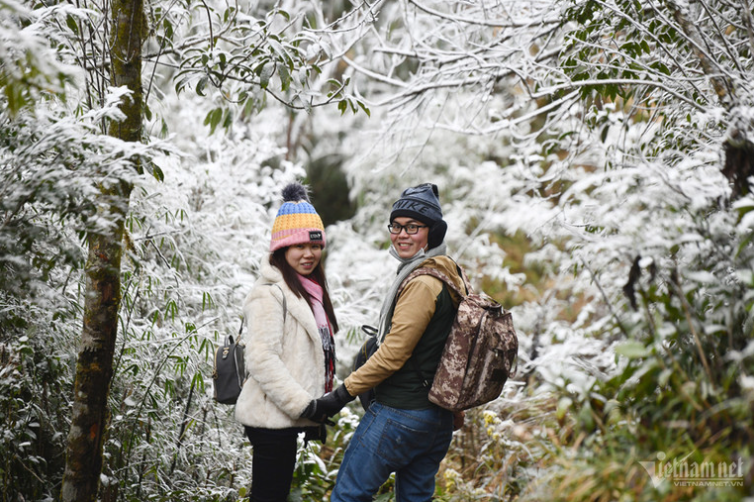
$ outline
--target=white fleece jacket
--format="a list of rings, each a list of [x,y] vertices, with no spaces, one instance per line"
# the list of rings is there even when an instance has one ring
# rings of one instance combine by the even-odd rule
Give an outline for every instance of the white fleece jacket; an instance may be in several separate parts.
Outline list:
[[[236,404],[235,417],[238,422],[248,426],[274,429],[313,426],[314,422],[299,417],[310,401],[323,395],[325,383],[325,364],[322,343],[311,308],[305,299],[296,297],[284,281],[281,272],[265,259],[259,278],[244,303],[244,313],[247,329],[242,338],[245,348],[245,362],[248,375]],[[284,323],[281,293],[281,288],[287,303],[287,314]],[[269,285],[269,283],[277,284],[280,288]]]

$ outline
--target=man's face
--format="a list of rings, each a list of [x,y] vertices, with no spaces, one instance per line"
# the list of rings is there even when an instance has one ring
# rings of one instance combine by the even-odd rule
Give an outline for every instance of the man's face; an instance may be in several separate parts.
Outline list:
[[[398,225],[405,227],[412,225],[419,227],[417,233],[412,235],[408,234],[405,228],[401,229],[399,234],[390,233],[391,242],[401,258],[408,259],[412,257],[422,249],[426,248],[428,241],[428,236],[429,230],[428,226],[421,222],[408,217],[397,217],[391,223],[394,225]]]

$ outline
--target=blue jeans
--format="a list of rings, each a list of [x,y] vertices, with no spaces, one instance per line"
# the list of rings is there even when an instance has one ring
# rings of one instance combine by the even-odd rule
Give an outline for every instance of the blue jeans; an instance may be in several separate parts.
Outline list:
[[[388,407],[375,402],[369,408],[356,430],[346,450],[331,497],[330,502],[371,502],[373,496],[389,477],[392,472],[396,473],[396,502],[423,502],[431,500],[435,490],[435,476],[450,444],[453,428],[453,414],[449,411],[438,408],[419,410],[407,410]]]

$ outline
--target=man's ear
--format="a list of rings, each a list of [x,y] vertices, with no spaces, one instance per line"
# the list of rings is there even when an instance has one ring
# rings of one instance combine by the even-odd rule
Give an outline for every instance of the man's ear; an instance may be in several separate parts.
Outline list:
[[[430,249],[434,248],[438,246],[443,242],[447,229],[447,223],[443,220],[439,220],[430,227],[428,235],[428,248]]]

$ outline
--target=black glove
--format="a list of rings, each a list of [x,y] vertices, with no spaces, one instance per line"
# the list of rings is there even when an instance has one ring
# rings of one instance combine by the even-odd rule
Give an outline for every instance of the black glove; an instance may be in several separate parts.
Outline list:
[[[351,396],[343,384],[333,391],[317,399],[311,401],[302,413],[301,417],[320,423],[326,422],[328,418],[338,413],[348,402],[352,401],[356,398]]]
[[[328,417],[318,409],[317,404],[317,400],[311,400],[307,407],[302,411],[300,418],[308,419],[321,424],[325,423],[327,421]]]
[[[316,409],[323,413],[328,417],[331,417],[341,411],[342,408],[348,403],[354,400],[356,396],[351,396],[343,383],[333,391],[316,400]]]

